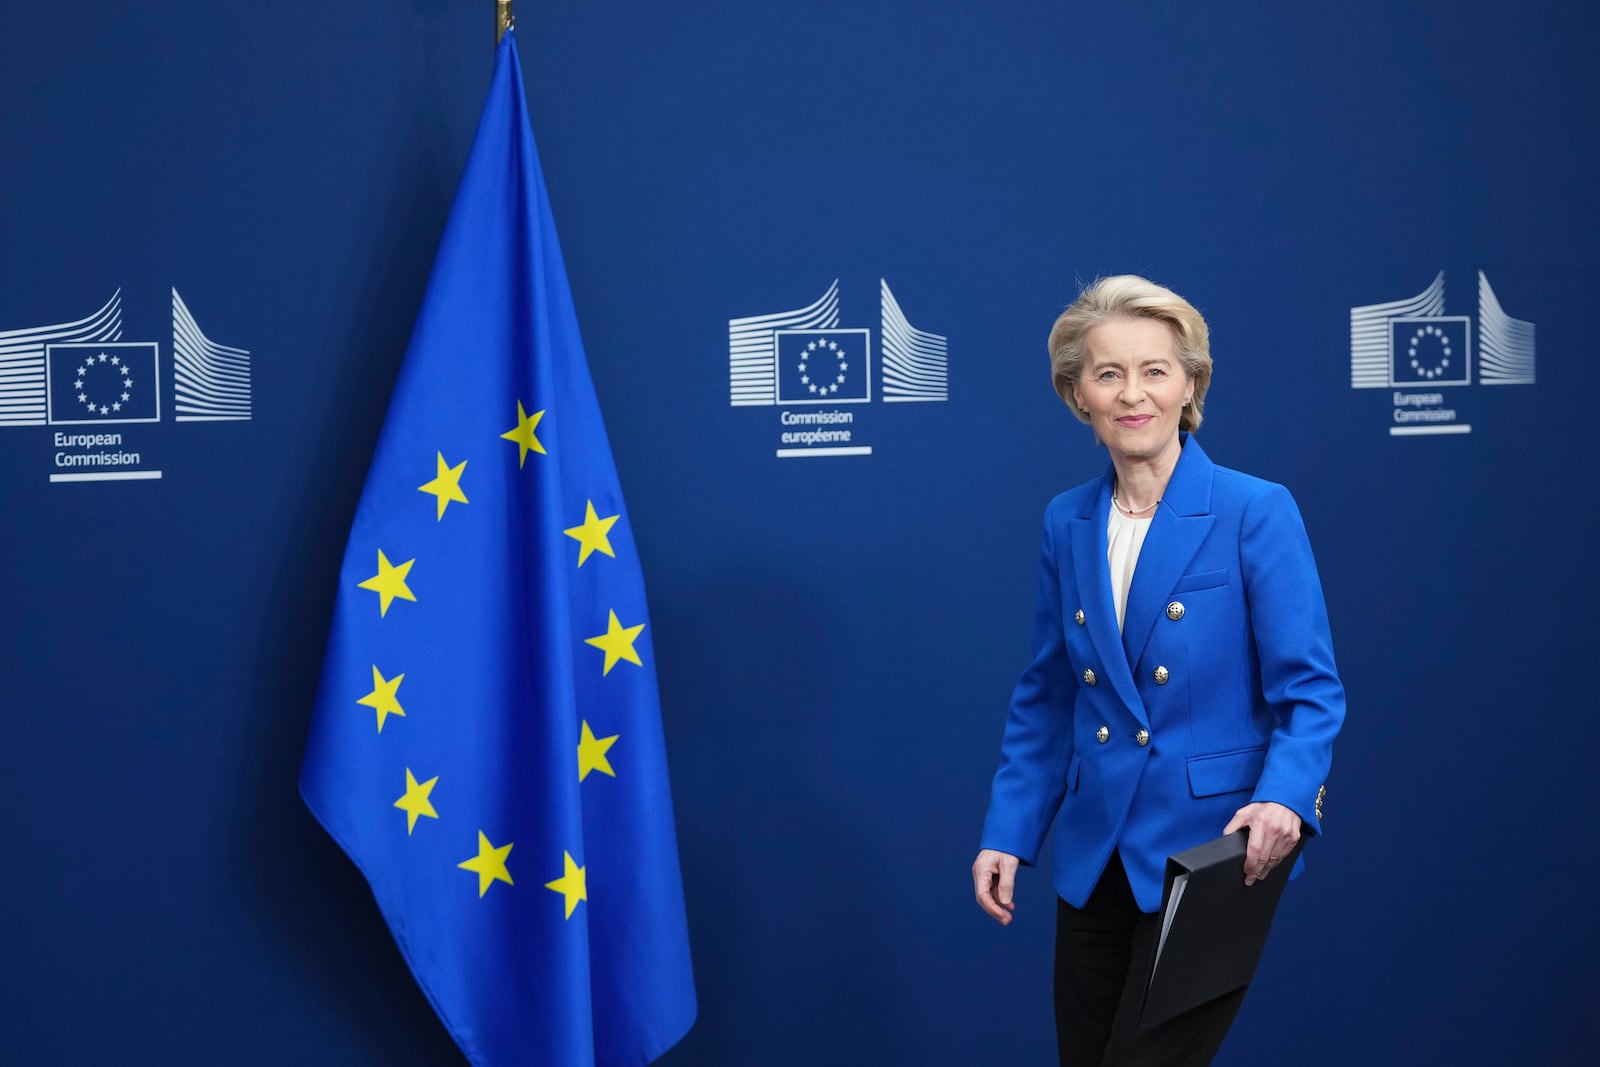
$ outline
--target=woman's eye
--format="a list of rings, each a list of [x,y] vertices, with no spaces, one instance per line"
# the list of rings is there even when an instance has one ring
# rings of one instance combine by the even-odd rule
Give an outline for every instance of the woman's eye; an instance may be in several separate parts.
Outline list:
[[[1166,376],[1167,372],[1165,368],[1153,367],[1149,369],[1150,375],[1154,377],[1161,377]]]

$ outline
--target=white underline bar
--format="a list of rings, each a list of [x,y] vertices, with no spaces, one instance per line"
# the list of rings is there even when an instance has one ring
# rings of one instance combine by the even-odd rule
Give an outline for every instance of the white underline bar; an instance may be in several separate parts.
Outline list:
[[[776,458],[792,458],[846,456],[863,456],[872,454],[872,448],[867,445],[857,447],[807,448],[780,449],[776,450]]]
[[[1472,428],[1470,424],[1445,424],[1441,425],[1406,427],[1390,427],[1389,432],[1391,436],[1450,435],[1471,433]]]
[[[70,474],[51,474],[49,480],[53,483],[133,480],[150,480],[162,478],[163,472],[159,470],[131,471]]]

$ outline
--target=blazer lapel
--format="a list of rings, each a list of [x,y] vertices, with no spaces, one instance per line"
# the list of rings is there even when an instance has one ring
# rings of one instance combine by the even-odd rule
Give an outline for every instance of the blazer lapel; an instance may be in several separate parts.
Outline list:
[[[1187,568],[1215,523],[1215,516],[1209,513],[1214,466],[1196,441],[1186,436],[1181,454],[1140,552],[1128,598],[1122,640],[1128,665],[1137,665],[1159,617],[1164,615],[1170,592]]]
[[[1125,705],[1144,723],[1148,722],[1116,624],[1116,616],[1107,561],[1107,528],[1111,496],[1112,473],[1107,473],[1096,496],[1090,498],[1082,513],[1072,523],[1072,556],[1079,600],[1093,645],[1099,654],[1105,678]]]

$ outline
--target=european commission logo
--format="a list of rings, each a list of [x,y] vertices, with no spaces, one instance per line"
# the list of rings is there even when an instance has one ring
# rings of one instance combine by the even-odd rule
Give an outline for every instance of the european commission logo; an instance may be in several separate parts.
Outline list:
[[[1357,389],[1389,389],[1393,391],[1392,437],[1471,433],[1472,424],[1465,422],[1444,389],[1453,387],[1535,384],[1535,324],[1506,315],[1483,271],[1478,273],[1478,335],[1475,347],[1471,317],[1445,315],[1445,274],[1441,271],[1425,291],[1406,299],[1351,308],[1351,387]]]
[[[171,292],[171,390],[166,392],[159,341],[123,341],[122,302],[120,288],[97,312],[75,321],[0,332],[0,427],[66,426],[54,433],[52,483],[159,479],[163,471],[152,466],[128,427],[162,422],[245,421],[252,416],[250,351],[218,343],[205,335],[176,289]],[[170,397],[170,411],[164,411],[164,398]]]
[[[871,455],[872,447],[861,443],[856,409],[840,406],[885,403],[943,402],[948,399],[948,338],[912,326],[885,279],[879,285],[879,348],[875,353],[871,328],[840,327],[839,282],[837,278],[818,300],[802,309],[729,319],[729,401],[731,406],[781,406],[778,458]]]
[[[797,310],[729,320],[730,403],[734,406],[840,402],[864,403],[872,399],[870,329],[840,330],[839,282],[836,278],[822,297],[813,304]],[[881,278],[879,291],[882,362],[880,370],[880,398],[886,402],[945,401],[948,397],[947,338],[911,326],[885,279]],[[835,345],[848,347],[857,358],[853,367],[833,368],[831,376],[820,369],[829,357],[809,361],[806,356],[816,353],[814,342],[824,343],[833,354]],[[818,391],[823,386],[839,388],[823,398]]]

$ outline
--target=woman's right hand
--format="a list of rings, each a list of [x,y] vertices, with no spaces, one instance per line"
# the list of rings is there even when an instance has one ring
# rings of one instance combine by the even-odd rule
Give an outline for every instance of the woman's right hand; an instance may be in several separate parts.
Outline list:
[[[983,849],[979,853],[972,867],[976,899],[981,908],[1002,925],[1008,925],[1013,919],[1015,877],[1019,864],[1019,857],[992,849]]]

